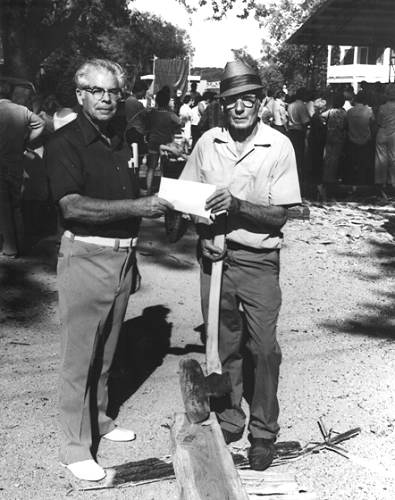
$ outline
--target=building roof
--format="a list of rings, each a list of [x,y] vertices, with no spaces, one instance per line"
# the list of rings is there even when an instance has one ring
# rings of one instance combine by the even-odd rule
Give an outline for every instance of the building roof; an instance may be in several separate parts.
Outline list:
[[[395,47],[395,0],[326,0],[288,40],[289,43],[300,44],[339,45]]]

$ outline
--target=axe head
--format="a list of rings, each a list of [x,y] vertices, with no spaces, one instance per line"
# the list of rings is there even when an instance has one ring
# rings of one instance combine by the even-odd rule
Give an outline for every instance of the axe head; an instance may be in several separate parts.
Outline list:
[[[224,373],[220,374],[213,372],[206,377],[206,382],[208,393],[210,396],[218,398],[230,393],[232,389],[229,373]]]

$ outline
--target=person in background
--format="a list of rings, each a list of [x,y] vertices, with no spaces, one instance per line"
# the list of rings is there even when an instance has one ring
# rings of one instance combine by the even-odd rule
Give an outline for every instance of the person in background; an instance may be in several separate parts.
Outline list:
[[[190,85],[190,89],[189,94],[191,98],[191,107],[193,107],[198,104],[201,100],[202,96],[201,95],[197,90],[197,83],[194,81],[192,81]]]
[[[308,113],[310,117],[311,118],[315,112],[314,102],[315,100],[315,92],[312,90],[306,90],[305,92],[304,99],[305,105]]]
[[[314,102],[315,112],[311,118],[309,133],[307,139],[307,154],[311,175],[312,181],[317,188],[317,195],[318,199],[322,200],[323,155],[326,137],[326,128],[321,115],[326,110],[327,102],[323,97],[317,97]]]
[[[354,96],[355,96],[353,88],[351,85],[347,85],[344,91],[345,102],[343,106],[343,108],[346,112],[353,106]]]
[[[182,91],[181,89],[177,89],[173,100],[174,104],[174,109],[173,109],[176,114],[179,115],[180,109],[183,103]]]
[[[266,97],[263,102],[259,111],[259,116],[263,123],[268,124],[266,125],[271,125],[273,121],[274,109],[275,102],[274,93],[273,91],[270,87],[267,91]]]
[[[42,102],[41,109],[38,115],[44,120],[45,124],[45,128],[44,133],[45,137],[53,133],[54,129],[54,114],[59,107],[57,100],[54,94],[50,94],[46,96]]]
[[[79,480],[100,481],[107,473],[96,461],[97,447],[101,438],[116,442],[133,441],[136,434],[131,430],[117,427],[108,413],[108,379],[126,310],[133,282],[138,276],[136,265],[136,242],[142,217],[159,217],[173,206],[158,197],[139,197],[139,177],[130,165],[131,151],[122,134],[112,126],[125,83],[125,73],[119,65],[109,60],[94,59],[84,62],[75,75],[76,92],[80,110],[76,119],[55,132],[46,144],[45,159],[52,195],[60,210],[64,229],[58,256],[57,276],[60,320],[61,324],[60,409],[61,436],[60,441],[60,462]]]
[[[29,87],[22,85],[16,85],[13,90],[10,98],[13,103],[21,105],[26,107],[32,111],[32,103],[34,98],[34,94],[33,90]]]
[[[53,115],[53,126],[54,130],[57,130],[73,120],[77,117],[76,109],[77,103],[74,86],[73,82],[66,81],[60,83],[57,88],[55,94],[56,100],[58,104],[58,108]]]
[[[180,108],[179,115],[183,129],[184,136],[188,142],[190,148],[192,143],[191,128],[192,111],[190,106],[191,100],[190,96],[186,95],[183,99],[183,103]]]
[[[24,106],[11,102],[11,87],[9,83],[0,81],[0,234],[2,238],[2,255],[14,258],[24,251],[24,234],[22,212],[22,193],[24,153],[28,142],[34,141],[42,134],[45,125],[44,120]]]
[[[367,91],[362,90],[354,97],[355,105],[347,111],[346,118],[347,118],[348,158],[349,169],[347,175],[349,184],[352,184],[352,193],[356,192],[356,185],[367,185],[373,183],[373,166],[374,162],[373,137],[372,132],[375,124],[375,120],[373,112],[371,108],[367,103],[368,95]]]
[[[147,148],[148,152],[147,157],[147,169],[146,180],[147,196],[153,194],[153,186],[154,174],[159,164],[160,150],[160,145],[165,144],[172,143],[175,132],[179,130],[181,126],[181,120],[174,112],[169,110],[169,106],[170,94],[164,86],[156,95],[156,101],[157,107],[148,111],[147,118],[148,142]]]
[[[213,262],[224,259],[219,318],[219,353],[224,373],[229,373],[232,386],[232,393],[227,398],[217,398],[212,401],[225,440],[228,444],[241,438],[246,424],[246,415],[242,408],[243,389],[250,395],[248,399],[250,416],[248,426],[250,444],[249,461],[251,469],[264,470],[271,465],[275,452],[274,444],[279,430],[278,420],[279,408],[277,397],[281,351],[276,338],[276,325],[281,303],[281,293],[279,283],[279,255],[282,239],[281,229],[287,220],[287,207],[301,202],[294,151],[288,138],[260,121],[258,115],[262,99],[262,83],[257,72],[239,60],[226,63],[220,86],[220,95],[226,120],[225,128],[216,127],[209,130],[199,139],[181,175],[181,179],[217,185],[215,193],[206,200],[206,209],[216,214],[226,211],[224,224],[211,223],[206,219],[196,220],[196,228],[199,235],[199,259],[201,266],[201,297],[204,320],[207,325],[210,276]],[[214,245],[213,236],[226,233],[226,245],[224,249]],[[244,369],[251,373],[253,379],[250,385],[243,378]]]
[[[322,201],[326,201],[328,196],[334,196],[333,189],[339,178],[339,169],[341,158],[344,152],[346,136],[346,112],[343,107],[345,99],[343,93],[335,93],[332,102],[332,107],[322,113],[321,118],[326,129],[326,135],[323,156],[323,171],[321,193]]]
[[[195,145],[201,134],[201,131],[199,127],[199,123],[201,118],[201,114],[200,112],[199,105],[202,100],[201,96],[198,100],[197,104],[193,105],[193,107],[191,103],[191,135],[192,141],[191,148],[193,149]]]
[[[279,90],[274,93],[273,114],[273,120],[271,124],[272,127],[284,134],[288,133],[287,132],[287,127],[288,117],[285,100],[287,95],[281,90]]]
[[[304,178],[303,169],[305,146],[306,131],[311,119],[311,117],[307,109],[304,101],[305,97],[305,88],[299,88],[295,94],[295,99],[288,106],[288,135],[291,141],[295,151],[298,173],[300,183],[303,189]]]
[[[202,114],[198,125],[201,132],[202,133],[212,128],[217,127],[223,127],[225,123],[225,116],[222,109],[218,96],[213,92],[211,92],[208,99],[208,103]]]
[[[375,160],[375,183],[377,187],[378,196],[383,200],[387,202],[387,189],[393,194],[395,184],[395,85],[390,85],[385,95],[386,103],[379,105],[377,116],[377,126],[378,128],[376,137]]]
[[[146,136],[148,124],[147,123],[147,111],[141,99],[146,93],[146,88],[144,83],[141,81],[134,84],[133,91],[125,100],[124,107],[126,125],[125,136],[131,148],[134,142],[138,145],[139,162],[147,152]]]

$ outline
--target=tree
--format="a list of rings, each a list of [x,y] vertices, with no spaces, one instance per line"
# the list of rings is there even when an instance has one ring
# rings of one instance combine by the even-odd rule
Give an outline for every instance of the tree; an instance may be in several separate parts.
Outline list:
[[[53,82],[59,81],[59,74],[62,80],[70,80],[79,64],[85,59],[93,57],[109,58],[116,61],[122,65],[126,71],[130,86],[132,86],[136,76],[142,73],[151,73],[153,57],[172,58],[186,56],[191,50],[189,38],[186,32],[164,21],[156,16],[135,12],[130,14],[124,25],[116,26],[112,22],[102,27],[99,35],[92,37],[91,33],[94,32],[92,25],[96,18],[79,23],[69,35],[63,47],[54,51],[52,55],[45,60],[48,79]]]
[[[63,44],[68,35],[78,21],[99,12],[107,18],[125,19],[127,15],[126,0],[67,0],[63,1],[51,0],[0,0],[0,27],[4,58],[4,72],[9,75],[33,79],[42,61]],[[96,26],[100,27],[99,18]]]
[[[281,2],[259,7],[256,12],[256,17],[271,35],[271,39],[264,43],[265,56],[262,61],[262,71],[266,76],[271,87],[279,78],[279,73],[283,75],[283,82],[287,82],[291,91],[301,86],[306,86],[312,88],[325,86],[326,78],[326,46],[316,45],[296,45],[287,43],[287,39],[303,22],[306,18],[310,16],[314,9],[321,4],[323,0],[306,0],[300,4],[290,0],[281,0]]]
[[[140,73],[152,73],[152,64],[154,56],[161,58],[174,58],[187,56],[193,52],[189,36],[185,31],[169,23],[154,15],[133,11],[127,25],[120,27],[111,26],[105,33],[99,37],[99,45],[108,57],[112,58],[124,66],[129,72]]]
[[[40,66],[45,66],[46,77],[41,82],[44,91],[53,91],[60,80],[69,81],[80,63],[87,58],[96,57],[112,58],[124,66],[132,81],[135,74],[141,72],[151,72],[153,56],[169,58],[187,55],[193,51],[187,33],[155,16],[129,11],[126,7],[127,0],[70,0],[62,2],[55,0],[16,0],[11,7],[11,0],[0,0],[2,36],[5,60],[4,73],[34,81]]]

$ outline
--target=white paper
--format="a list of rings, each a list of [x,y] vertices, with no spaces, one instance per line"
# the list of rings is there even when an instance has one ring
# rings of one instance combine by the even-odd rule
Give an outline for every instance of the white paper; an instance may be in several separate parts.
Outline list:
[[[216,191],[216,186],[211,184],[162,177],[161,180],[158,196],[173,204],[174,209],[184,213],[210,218],[211,211],[204,210],[206,200]]]

